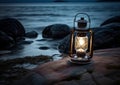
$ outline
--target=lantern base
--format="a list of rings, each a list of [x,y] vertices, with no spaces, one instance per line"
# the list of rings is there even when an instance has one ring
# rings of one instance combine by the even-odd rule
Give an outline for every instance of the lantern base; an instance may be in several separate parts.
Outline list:
[[[73,58],[72,57],[69,61],[74,64],[78,64],[82,65],[91,63],[91,60],[89,59],[84,59],[86,58],[83,59]]]

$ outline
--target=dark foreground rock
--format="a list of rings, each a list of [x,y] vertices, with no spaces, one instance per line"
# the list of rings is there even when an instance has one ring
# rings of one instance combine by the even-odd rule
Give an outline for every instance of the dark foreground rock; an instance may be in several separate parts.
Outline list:
[[[35,41],[28,41],[24,40],[24,41],[19,42],[19,44],[31,44]]]
[[[100,49],[107,48],[120,47],[120,23],[110,23],[110,24],[102,26],[103,27],[97,28],[99,30],[94,31],[94,49]]]
[[[69,34],[70,32],[70,27],[64,24],[52,24],[54,25],[50,25],[46,27],[45,28],[42,32],[43,39],[44,38],[55,38],[56,39],[63,38]]]
[[[106,25],[112,23],[120,23],[120,16],[117,16],[110,18],[103,22],[100,26]]]
[[[31,32],[27,32],[25,35],[25,37],[32,38],[36,38],[38,35],[39,34],[35,31],[29,31]]]
[[[94,40],[93,45],[94,43],[93,47],[94,45],[94,50],[97,49],[111,48],[116,47],[120,47],[120,23],[110,23],[105,25],[104,25],[100,27],[92,28],[92,29],[94,33]],[[59,44],[58,46],[59,52],[63,53],[67,53],[68,55],[70,43],[70,35],[69,35],[63,39]]]
[[[62,40],[59,42],[58,47],[59,52],[62,53],[68,54],[70,50],[70,35],[67,36]]]
[[[4,19],[0,20],[0,31],[3,31],[4,32],[9,36],[16,40],[18,40],[23,37],[25,36],[25,30],[23,26],[17,19],[11,18],[6,18],[8,19]]]
[[[25,30],[23,26],[17,19],[11,18],[6,18],[8,19],[4,19],[0,20],[0,36],[1,34],[0,39],[0,49],[7,49],[15,45],[15,43],[19,41],[24,39],[25,34]]]
[[[5,33],[1,31],[0,32],[0,49],[8,49],[14,46],[15,42],[13,38],[9,36]]]
[[[13,83],[15,80],[19,80],[20,79],[25,75],[31,71],[29,70],[33,67],[31,66],[36,66],[41,64],[52,60],[51,56],[45,56],[42,55],[38,56],[30,56],[22,58],[18,58],[9,60],[2,61],[4,60],[0,60],[0,85],[13,85]]]
[[[91,63],[86,65],[78,65],[72,64],[69,62],[70,58],[71,57],[65,56],[63,54],[64,58],[57,61],[54,61],[48,62],[44,64],[40,65],[32,70],[32,76],[30,72],[28,75],[24,76],[22,80],[16,82],[16,85],[22,85],[22,84],[26,85],[30,84],[28,85],[119,85],[120,83],[120,55],[120,51],[119,53],[120,48],[116,48],[112,49],[108,49],[98,50],[94,51],[94,56]]]
[[[50,48],[46,46],[41,46],[43,47],[39,47],[39,49],[43,50],[47,50],[50,49]]]

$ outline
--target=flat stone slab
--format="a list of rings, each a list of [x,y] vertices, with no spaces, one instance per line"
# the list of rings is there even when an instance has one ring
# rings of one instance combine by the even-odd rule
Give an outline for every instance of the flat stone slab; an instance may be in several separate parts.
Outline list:
[[[116,85],[116,82],[113,80],[104,76],[103,74],[95,72],[94,72],[91,74],[92,78],[96,84],[97,85]]]
[[[119,53],[120,48],[111,48],[113,49],[108,49],[98,50],[94,52],[93,61],[94,62],[86,65],[78,65],[69,63],[70,57],[62,57],[64,58],[56,61],[54,61],[48,62],[44,64],[40,65],[31,71],[38,75],[36,77],[33,73],[34,79],[30,80],[27,80],[33,78],[33,77],[28,76],[29,78],[26,77],[23,81],[27,81],[29,81],[29,84],[32,80],[32,85],[119,85],[120,76],[120,56],[119,58],[120,53],[120,51]],[[25,84],[23,85],[27,85],[27,83],[28,82],[24,83]],[[40,76],[41,79],[40,80],[38,76]],[[46,81],[46,82],[43,81],[47,80]],[[42,84],[39,83],[41,83],[42,81]],[[48,84],[43,84],[46,83]],[[38,83],[36,83],[37,81]],[[38,81],[39,79],[39,82]]]

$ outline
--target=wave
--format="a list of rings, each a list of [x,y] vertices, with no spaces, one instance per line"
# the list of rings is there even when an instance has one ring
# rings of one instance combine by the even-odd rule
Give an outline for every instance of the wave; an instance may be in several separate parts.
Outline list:
[[[19,17],[23,17],[36,16],[49,16],[53,17],[62,16],[66,16],[68,15],[58,14],[54,14],[50,13],[52,14],[49,13],[47,14],[16,14],[13,16]]]

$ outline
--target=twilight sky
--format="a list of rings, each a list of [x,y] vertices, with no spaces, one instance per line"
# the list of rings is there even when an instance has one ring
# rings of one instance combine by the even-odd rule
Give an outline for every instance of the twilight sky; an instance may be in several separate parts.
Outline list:
[[[0,3],[24,3],[37,2],[51,2],[56,0],[0,0]],[[120,0],[64,0],[62,1],[73,2],[87,2],[100,1],[120,1]]]

